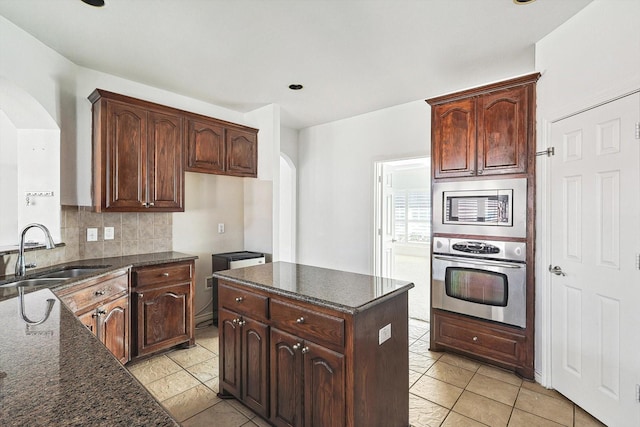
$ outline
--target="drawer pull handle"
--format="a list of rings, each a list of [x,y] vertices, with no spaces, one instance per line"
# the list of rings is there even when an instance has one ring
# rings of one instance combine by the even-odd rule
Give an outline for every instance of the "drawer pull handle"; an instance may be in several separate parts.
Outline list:
[[[237,303],[241,303],[244,299],[243,297],[236,297],[235,300]]]
[[[296,319],[296,322],[299,324],[304,324],[305,322],[305,321],[304,317],[299,317],[301,318]]]
[[[101,296],[106,294],[105,290],[99,290],[94,293],[95,296]]]
[[[299,350],[302,346],[302,344],[301,343],[297,343],[292,346],[293,350]]]
[[[476,336],[475,336],[471,339],[475,342],[479,341],[478,340],[478,337]]]
[[[239,320],[238,323],[239,326],[242,327],[246,324],[246,321],[242,320]]]
[[[169,277],[169,273],[167,272],[165,272],[161,274],[163,275],[161,276],[165,277]]]
[[[305,346],[306,347],[302,348],[301,353],[304,354],[308,353],[310,351],[309,347]]]

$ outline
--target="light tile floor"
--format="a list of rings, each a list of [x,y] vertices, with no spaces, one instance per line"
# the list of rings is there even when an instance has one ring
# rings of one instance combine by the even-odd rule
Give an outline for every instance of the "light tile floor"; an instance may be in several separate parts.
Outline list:
[[[536,383],[524,381],[512,373],[452,354],[429,352],[429,324],[421,321],[409,319],[409,384],[410,424],[415,427],[466,427],[485,426],[538,427],[556,426],[585,427],[604,426],[579,407],[554,390],[548,390]],[[190,349],[175,350],[127,365],[130,371],[173,416],[185,427],[211,426],[230,427],[268,426],[268,424],[235,400],[222,400],[217,397],[218,387],[218,330],[214,326],[196,330],[196,346]]]

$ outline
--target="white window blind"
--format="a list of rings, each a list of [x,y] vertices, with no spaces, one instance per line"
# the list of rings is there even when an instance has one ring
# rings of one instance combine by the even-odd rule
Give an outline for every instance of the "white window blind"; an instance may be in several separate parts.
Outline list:
[[[428,190],[400,190],[394,192],[394,226],[395,238],[398,242],[424,244],[428,244],[430,240],[430,228],[431,202]]]

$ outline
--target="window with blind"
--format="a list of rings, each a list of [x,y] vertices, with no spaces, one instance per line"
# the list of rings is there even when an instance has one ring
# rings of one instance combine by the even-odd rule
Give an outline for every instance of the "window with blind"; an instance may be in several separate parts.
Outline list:
[[[395,238],[398,243],[404,243],[427,244],[430,242],[430,232],[431,201],[428,190],[398,190],[394,192],[394,230]]]

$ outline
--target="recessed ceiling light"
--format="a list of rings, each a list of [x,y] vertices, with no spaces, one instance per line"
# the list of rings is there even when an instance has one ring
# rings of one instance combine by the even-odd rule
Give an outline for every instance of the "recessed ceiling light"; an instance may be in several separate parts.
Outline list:
[[[104,7],[105,5],[105,0],[80,0],[84,3],[95,7]]]
[[[289,89],[294,90],[299,90],[303,89],[303,85],[299,84],[290,84],[289,87]]]
[[[513,0],[514,3],[518,5],[524,5],[529,4],[535,1],[536,0]]]

